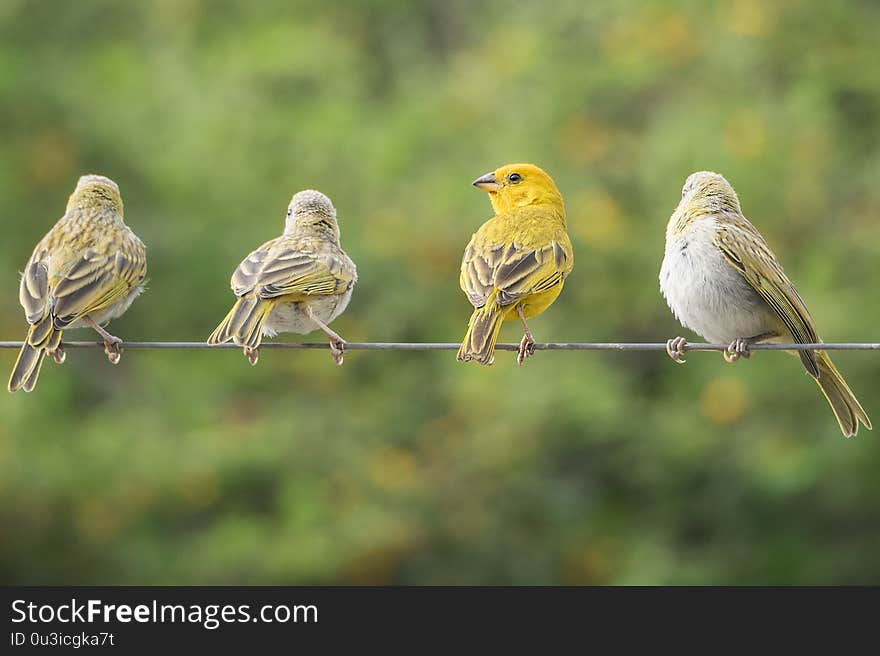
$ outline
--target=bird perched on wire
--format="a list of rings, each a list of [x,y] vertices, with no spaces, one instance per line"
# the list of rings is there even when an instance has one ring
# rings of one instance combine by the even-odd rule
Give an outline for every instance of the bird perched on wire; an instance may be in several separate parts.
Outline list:
[[[207,340],[210,345],[232,341],[242,348],[251,365],[257,364],[262,335],[273,336],[280,332],[307,333],[320,329],[328,335],[332,359],[341,366],[346,342],[327,325],[345,310],[350,300],[357,277],[355,264],[340,247],[340,235],[335,208],[328,197],[316,190],[303,190],[294,195],[288,207],[284,233],[280,237],[266,242],[243,260],[232,276],[231,286],[238,299],[226,317]]]
[[[506,165],[475,180],[473,186],[488,192],[495,216],[482,225],[472,237],[464,252],[460,272],[460,286],[475,308],[457,356],[458,360],[493,364],[495,344],[503,321],[520,319],[524,333],[517,357],[518,365],[534,353],[535,342],[525,319],[538,315],[553,303],[562,290],[565,278],[573,269],[573,250],[566,228],[566,219],[562,196],[550,176],[536,165],[520,163]]]
[[[660,273],[660,288],[674,314],[681,322],[711,342],[730,343],[723,356],[729,363],[750,355],[749,345],[761,341],[784,343],[820,343],[820,339],[809,311],[760,233],[743,215],[737,194],[725,178],[714,172],[697,172],[687,178],[682,191],[682,197],[667,226],[665,254]],[[800,350],[798,354],[806,370],[816,381],[831,406],[844,435],[848,437],[857,434],[859,421],[870,430],[870,419],[825,351]],[[681,336],[667,342],[667,353],[680,364],[687,342]]]
[[[107,332],[102,325],[124,313],[143,289],[146,273],[146,254],[144,244],[123,221],[123,204],[117,183],[101,175],[81,176],[68,202],[65,214],[37,245],[23,272],[20,288],[20,301],[30,328],[12,372],[8,385],[9,391],[32,391],[37,381],[45,354],[51,354],[57,363],[63,363],[65,356],[61,342],[63,330],[90,326],[101,335],[109,361],[117,365],[121,356],[121,340]]]

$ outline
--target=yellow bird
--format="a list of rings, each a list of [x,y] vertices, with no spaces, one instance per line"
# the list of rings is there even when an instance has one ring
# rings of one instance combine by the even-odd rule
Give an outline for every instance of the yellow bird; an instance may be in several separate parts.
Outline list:
[[[518,365],[534,353],[535,342],[525,319],[538,315],[553,303],[562,290],[565,279],[573,269],[573,250],[566,228],[566,219],[562,196],[550,176],[536,165],[519,163],[506,165],[475,180],[472,185],[488,192],[495,215],[480,227],[465,249],[460,272],[460,286],[475,308],[457,356],[460,361],[474,361],[486,365],[493,364],[495,344],[503,321],[520,319],[524,332],[517,357]]]
[[[750,357],[750,344],[761,342],[812,344],[821,343],[814,321],[804,302],[759,231],[743,215],[737,193],[724,177],[714,172],[702,171],[690,175],[685,182],[679,204],[668,222],[665,254],[660,273],[660,288],[674,314],[685,325],[712,342],[729,343],[723,358],[729,362]],[[845,437],[857,434],[860,421],[869,430],[872,422],[825,350],[799,350],[798,354],[805,369],[815,380],[828,401]],[[667,354],[681,365],[687,341],[681,336],[667,342]]]
[[[143,289],[146,272],[146,247],[123,221],[123,204],[117,183],[103,176],[87,175],[81,177],[68,202],[65,214],[36,246],[22,276],[19,298],[30,327],[8,383],[9,391],[32,391],[37,381],[44,357],[48,352],[59,364],[65,360],[61,340],[63,330],[90,326],[101,335],[109,361],[117,365],[121,356],[120,339],[108,333],[101,325],[123,314]]]
[[[280,332],[307,333],[320,329],[328,335],[331,355],[336,364],[342,365],[346,342],[327,325],[347,309],[357,277],[356,266],[340,245],[340,235],[335,207],[327,196],[315,190],[304,190],[294,195],[288,207],[284,233],[279,237],[267,242],[248,255],[232,275],[231,287],[238,298],[230,311],[208,339],[208,344],[219,344],[231,341],[242,348],[251,365],[256,365],[263,335],[274,336]]]

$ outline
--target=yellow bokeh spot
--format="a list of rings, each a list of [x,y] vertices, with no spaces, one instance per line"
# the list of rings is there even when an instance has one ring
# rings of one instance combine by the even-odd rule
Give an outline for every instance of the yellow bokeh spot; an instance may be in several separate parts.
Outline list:
[[[387,490],[400,490],[410,487],[414,482],[416,466],[414,457],[408,452],[396,447],[389,446],[379,449],[371,455],[369,466],[369,474],[374,483]]]
[[[623,213],[621,207],[613,197],[603,190],[599,189],[589,189],[575,194],[567,203],[567,214],[569,218],[569,225],[580,239],[593,247],[609,249],[615,248],[621,244],[624,236]]]
[[[602,47],[605,55],[613,65],[624,68],[641,66],[647,61],[659,57],[675,64],[682,64],[694,58],[701,50],[700,30],[695,28],[685,14],[654,8],[646,8],[638,14],[629,15],[612,23],[602,34]]]
[[[381,543],[366,547],[356,552],[345,568],[345,579],[356,585],[387,585],[394,582],[396,573],[402,563],[408,560],[414,552],[419,549],[420,538],[413,530],[399,525],[392,524],[384,527],[384,538]]]
[[[733,33],[748,36],[764,36],[772,29],[775,19],[774,10],[771,3],[761,0],[730,0],[719,4],[719,15],[720,23]]]
[[[828,200],[827,187],[823,182],[829,172],[828,163],[833,161],[833,147],[827,135],[819,130],[799,131],[798,137],[791,145],[789,160],[794,163],[787,177],[786,183],[781,186],[787,212],[786,221],[793,224],[812,224],[816,219],[817,213],[821,213],[823,205]]]
[[[218,498],[219,492],[219,488],[217,478],[215,474],[211,472],[192,472],[185,475],[179,486],[180,498],[190,509],[199,509],[210,505]]]
[[[120,528],[118,507],[115,513],[104,503],[98,499],[88,499],[77,506],[74,517],[78,532],[90,542],[98,544],[106,544],[113,540]]]
[[[589,165],[602,158],[609,150],[611,143],[610,129],[608,125],[590,116],[580,114],[572,117],[562,125],[559,134],[559,144],[562,154],[571,162],[578,165]]]
[[[492,63],[495,74],[511,77],[528,73],[532,68],[541,48],[540,33],[529,26],[515,27],[503,25],[493,31],[489,39],[485,41],[487,45],[485,59]],[[515,52],[517,56],[496,56],[503,52]]]
[[[564,559],[564,583],[570,585],[601,585],[606,581],[611,569],[610,546],[600,541],[582,545],[568,553]]]
[[[756,112],[749,110],[745,110],[736,113],[732,116],[725,127],[724,134],[725,143],[729,152],[739,159],[753,159],[762,155],[766,148],[766,128],[762,116]]]
[[[125,508],[130,515],[136,514],[151,506],[156,500],[156,492],[150,483],[138,477],[128,476],[123,476],[116,481],[112,489],[112,497],[118,505]]]
[[[650,45],[654,51],[666,56],[670,59],[679,63],[685,62],[693,58],[700,51],[699,31],[694,30],[689,20],[681,14],[670,14],[660,18],[654,22],[653,29],[648,30],[647,35],[650,39]]]
[[[28,145],[27,169],[29,173],[29,179],[37,185],[48,186],[57,184],[70,178],[74,169],[78,156],[76,146],[68,134],[60,132],[49,131],[39,134]]]
[[[729,425],[739,420],[747,409],[748,403],[747,392],[744,384],[738,379],[730,377],[719,377],[709,382],[703,390],[700,400],[700,411],[710,422],[720,425]]]

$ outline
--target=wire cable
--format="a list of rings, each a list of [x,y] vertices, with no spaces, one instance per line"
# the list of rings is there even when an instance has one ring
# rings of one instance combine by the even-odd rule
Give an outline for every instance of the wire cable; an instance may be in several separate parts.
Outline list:
[[[624,343],[540,343],[535,345],[536,350],[556,350],[637,351],[666,351],[666,343]],[[435,342],[397,343],[371,342],[345,342],[345,350],[391,350],[408,351],[459,350],[460,343]],[[818,350],[831,351],[854,350],[880,350],[880,343],[827,343],[793,344],[757,343],[749,346],[750,350]],[[241,347],[231,343],[212,345],[202,342],[141,341],[137,342],[123,342],[120,346],[125,349],[141,350],[160,349],[219,350],[230,349],[237,350]],[[293,343],[263,342],[260,349],[329,349],[328,343]],[[725,351],[729,345],[696,342],[686,344],[683,351]],[[103,342],[78,341],[61,343],[64,349],[104,348]],[[519,343],[500,343],[495,346],[496,351],[518,351]],[[1,341],[0,349],[20,349],[22,341]]]

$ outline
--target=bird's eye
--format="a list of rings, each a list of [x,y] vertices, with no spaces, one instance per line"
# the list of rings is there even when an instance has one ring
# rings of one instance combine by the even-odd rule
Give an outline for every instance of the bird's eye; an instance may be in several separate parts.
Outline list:
[[[511,173],[508,177],[509,182],[515,184],[521,181],[522,180],[522,176],[518,173]]]
[[[287,216],[291,216],[293,212],[292,209],[288,209],[287,212]]]

